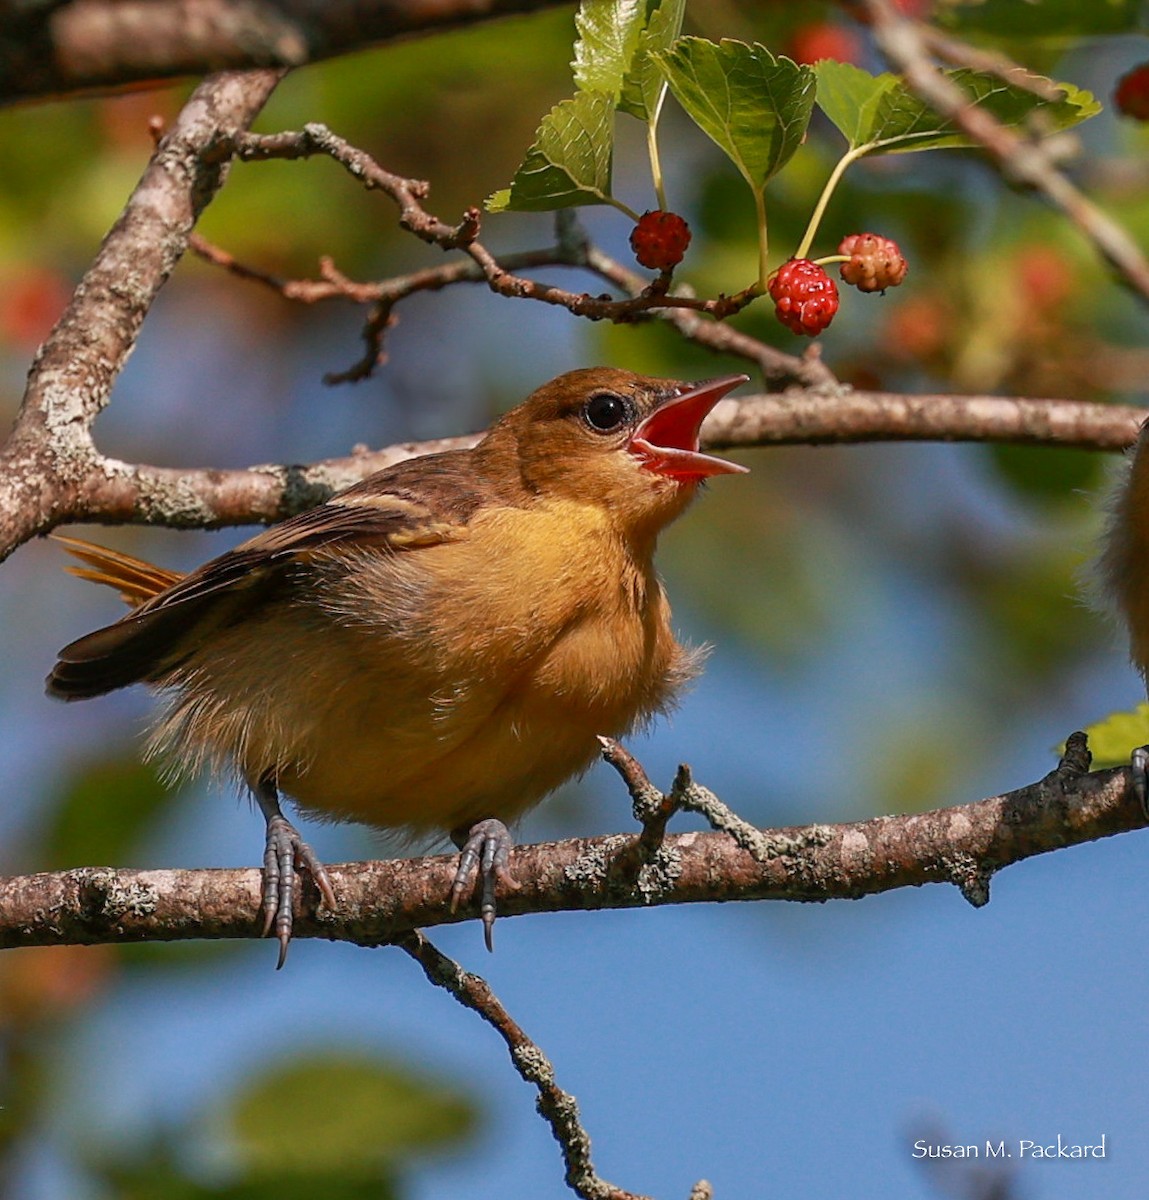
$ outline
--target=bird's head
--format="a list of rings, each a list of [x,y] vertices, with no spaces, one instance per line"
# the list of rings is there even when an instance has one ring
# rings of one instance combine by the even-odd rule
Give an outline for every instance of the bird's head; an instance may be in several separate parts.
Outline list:
[[[699,429],[706,415],[722,397],[749,377],[731,375],[695,384],[646,377],[613,368],[588,368],[563,374],[541,387],[495,425],[477,451],[502,464],[512,455],[517,465],[518,484],[530,495],[594,503],[606,507],[627,533],[654,533],[675,518],[688,504],[701,481],[712,475],[744,472],[747,468],[699,451]]]

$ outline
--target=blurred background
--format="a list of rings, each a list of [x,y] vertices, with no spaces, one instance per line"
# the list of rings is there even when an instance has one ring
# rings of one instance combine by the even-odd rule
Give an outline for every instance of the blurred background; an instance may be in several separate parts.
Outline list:
[[[491,958],[473,924],[433,932],[436,945],[485,977],[579,1101],[600,1174],[623,1187],[669,1200],[706,1176],[719,1196],[1142,1197],[1149,1164],[1143,1081],[1149,1044],[1149,876],[1145,838],[1130,835],[1018,864],[994,879],[991,904],[976,912],[949,886],[822,905],[767,903],[504,919]],[[752,475],[721,480],[663,540],[660,562],[682,634],[713,647],[707,671],[672,718],[629,744],[663,787],[679,762],[757,825],[849,820],[968,801],[1030,783],[1051,769],[1067,733],[1144,697],[1112,629],[1084,605],[1081,578],[1096,544],[1110,459],[1072,451],[932,445],[740,451]],[[272,944],[27,949],[0,955],[0,1196],[32,1200],[164,1197],[494,1198],[566,1196],[557,1149],[493,1032],[428,983],[405,954],[299,941],[279,974]],[[743,368],[685,344],[660,325],[606,328],[462,287],[404,303],[377,376],[354,387],[326,388],[320,378],[359,357],[362,312],[346,302],[304,309],[188,257],[162,295],[96,432],[103,452],[137,462],[195,466],[308,461],[371,445],[477,430],[552,374],[596,362],[689,379]],[[974,153],[942,151],[855,166],[832,202],[815,254],[860,229],[897,237],[911,264],[907,283],[882,298],[843,288],[842,310],[821,343],[832,369],[855,385],[918,392],[989,392],[1147,404],[1146,314],[1062,218],[1007,190]],[[153,701],[141,689],[69,708],[45,699],[41,682],[61,644],[119,615],[117,598],[65,576],[60,548],[37,541],[0,570],[0,870],[10,874],[80,866],[255,866],[262,848],[261,820],[226,787],[162,788],[138,756]],[[430,209],[448,220],[509,181],[544,111],[570,92],[572,13],[565,9],[302,69],[282,85],[256,126],[268,132],[322,120],[392,170],[432,181]],[[189,88],[0,111],[0,416],[14,416],[28,365],[146,163],[149,116],[173,117]],[[442,258],[396,229],[393,208],[319,160],[236,167],[200,230],[244,261],[287,277],[313,277],[323,253],[354,278],[383,278]],[[1107,111],[1082,127],[1074,177],[1147,244],[1149,134],[1107,106],[1116,79],[1149,54],[1145,36],[1080,37],[1068,5],[1053,7],[1041,40],[1008,26],[978,39],[1097,94]],[[671,205],[688,215],[696,236],[680,275],[707,295],[748,284],[756,269],[752,199],[728,163],[669,103],[661,135]],[[755,40],[799,58],[839,57],[879,70],[864,28],[832,6],[728,2],[688,12],[693,32]],[[613,773],[598,767],[525,820],[522,841],[628,830],[629,800]],[[984,1162],[931,1174],[912,1158],[912,1142],[1054,1141],[1108,1142],[1104,1162],[1015,1161],[990,1179]],[[787,256],[842,145],[817,118],[807,143],[769,192],[772,247]],[[121,528],[74,531],[173,567],[189,567],[246,536]],[[621,117],[615,192],[639,211],[654,207],[639,126]],[[388,852],[368,830],[308,826],[305,833],[328,863]],[[549,216],[489,217],[483,237],[499,251],[549,243]],[[593,238],[626,262],[628,221],[609,208],[581,210]],[[740,316],[739,326],[779,346],[800,350],[763,303]],[[567,287],[601,290],[589,278],[553,272]]]

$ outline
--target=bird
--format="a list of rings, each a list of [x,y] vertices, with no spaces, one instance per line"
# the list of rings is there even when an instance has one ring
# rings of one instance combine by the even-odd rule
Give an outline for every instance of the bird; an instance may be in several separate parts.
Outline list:
[[[603,736],[620,737],[668,709],[700,667],[700,655],[677,641],[653,558],[659,532],[685,510],[706,478],[747,469],[699,450],[699,427],[716,402],[749,378],[739,373],[693,384],[594,366],[560,374],[497,420],[475,446],[412,458],[381,470],[183,575],[76,538],[57,536],[81,563],[72,573],[117,589],[132,611],[63,647],[46,684],[49,695],[74,702],[142,682],[158,691],[163,705],[146,747],[176,775],[205,771],[234,778],[251,792],[266,822],[261,913],[263,936],[275,932],[282,967],[291,936],[299,872],[309,873],[326,907],[338,909],[326,868],[281,809],[281,797],[319,820],[357,822],[418,841],[449,836],[461,852],[449,899],[452,909],[478,881],[485,940],[490,949],[498,888],[518,886],[508,866],[514,820],[596,759]]]
[[[1099,607],[1114,610],[1128,633],[1130,659],[1149,685],[1149,421],[1142,425],[1132,453],[1128,456],[1109,493],[1107,518],[1099,552],[1093,565],[1092,577],[1088,582]],[[1149,746],[1139,746],[1132,751],[1131,760],[1133,787],[1145,816],[1149,820]]]

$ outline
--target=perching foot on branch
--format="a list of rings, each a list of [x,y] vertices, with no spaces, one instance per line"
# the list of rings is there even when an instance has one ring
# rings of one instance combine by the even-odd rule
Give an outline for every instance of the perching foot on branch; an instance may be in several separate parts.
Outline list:
[[[480,913],[484,928],[484,941],[488,951],[493,951],[493,927],[497,915],[496,896],[496,883],[515,890],[519,886],[509,868],[509,853],[514,844],[513,838],[503,821],[489,817],[469,827],[462,827],[451,832],[452,840],[461,852],[450,895],[450,908],[453,913],[478,872],[481,889]]]
[[[293,906],[297,883],[297,868],[302,868],[310,874],[325,904],[333,911],[336,907],[336,899],[330,879],[321,861],[291,822],[282,813],[274,784],[263,780],[256,792],[256,799],[267,821],[262,896],[263,922],[261,936],[266,937],[273,929],[280,946],[276,969],[281,969],[285,962],[293,925]]]

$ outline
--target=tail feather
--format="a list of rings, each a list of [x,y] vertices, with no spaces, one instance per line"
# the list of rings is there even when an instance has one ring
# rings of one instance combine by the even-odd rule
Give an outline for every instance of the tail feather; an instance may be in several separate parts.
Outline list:
[[[78,577],[116,589],[125,603],[135,607],[184,578],[183,573],[163,568],[126,554],[76,538],[52,533],[52,539],[63,544],[68,552],[88,566],[67,566],[67,570]]]
[[[171,646],[188,614],[160,610],[137,615],[130,614],[115,624],[82,637],[63,649],[46,685],[50,694],[65,699],[80,699],[99,695],[148,677]],[[76,538],[55,534],[51,535],[86,566],[70,566],[66,569],[76,576],[114,588],[128,605],[137,607],[177,583],[185,576],[123,553]]]

